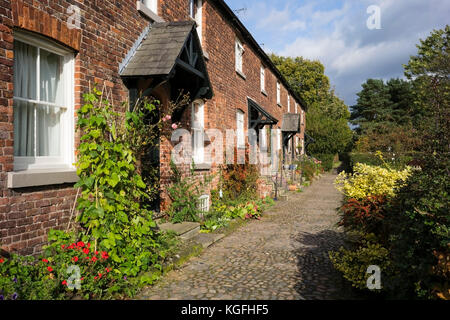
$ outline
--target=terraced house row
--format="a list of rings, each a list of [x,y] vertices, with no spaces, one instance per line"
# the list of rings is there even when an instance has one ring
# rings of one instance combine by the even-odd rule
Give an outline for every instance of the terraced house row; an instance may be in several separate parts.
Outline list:
[[[247,129],[257,130],[259,147],[285,151],[287,160],[303,151],[302,145],[304,138],[306,105],[294,92],[253,37],[223,0],[16,0],[0,0],[0,245],[2,249],[27,254],[39,253],[49,228],[62,228],[66,226],[76,195],[73,184],[78,180],[74,166],[76,149],[80,136],[75,129],[76,111],[83,103],[82,95],[95,83],[105,88],[115,102],[132,101],[143,92],[160,100],[163,106],[176,99],[180,92],[188,93],[191,101],[171,119],[180,122],[182,127],[199,134],[193,136],[193,156],[198,176],[217,172],[219,165],[209,162],[204,150],[213,140],[202,132],[210,128],[236,130],[237,151],[242,153],[247,143]],[[164,210],[167,202],[163,187],[170,179],[169,163],[174,143],[162,136],[160,146],[154,157],[153,165],[159,167],[162,190],[158,209]],[[260,181],[260,195],[270,194],[272,185]],[[284,130],[273,140],[268,136],[269,128]],[[208,206],[209,190],[203,196]],[[210,188],[215,188],[218,178],[212,181]]]

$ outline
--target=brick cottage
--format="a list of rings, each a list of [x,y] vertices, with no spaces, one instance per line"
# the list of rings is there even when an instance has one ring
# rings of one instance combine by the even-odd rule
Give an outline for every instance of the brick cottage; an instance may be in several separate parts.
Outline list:
[[[286,160],[303,153],[304,139],[306,105],[294,92],[249,32],[223,0],[23,0],[0,0],[0,248],[28,255],[40,252],[50,228],[66,228],[76,195],[73,184],[78,180],[74,166],[76,149],[80,136],[75,129],[76,111],[83,103],[82,96],[92,84],[97,83],[108,91],[115,102],[132,101],[141,91],[160,100],[163,106],[176,98],[180,90],[189,93],[192,103],[180,112],[177,119],[184,128],[194,132],[193,155],[198,176],[217,172],[218,164],[209,162],[204,149],[214,141],[202,132],[214,127],[224,132],[228,129],[236,130],[237,151],[241,153],[248,140],[246,133],[249,128],[256,130],[259,146],[265,145],[274,150],[284,150]],[[164,188],[170,177],[169,160],[175,143],[162,136],[156,163],[159,168],[162,189],[160,209],[164,210],[167,203]],[[268,195],[271,191],[270,179],[261,179],[259,194]],[[267,128],[278,129],[284,128],[271,140]],[[215,178],[209,188],[215,188],[219,179]],[[204,197],[208,203],[208,191]]]

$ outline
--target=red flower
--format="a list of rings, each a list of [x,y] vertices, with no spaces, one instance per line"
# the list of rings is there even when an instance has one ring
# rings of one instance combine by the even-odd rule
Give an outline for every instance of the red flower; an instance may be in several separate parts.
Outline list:
[[[48,263],[49,261],[48,260],[44,258],[44,259],[41,260],[45,263]]]
[[[81,248],[85,246],[84,242],[81,241],[77,243],[77,246]]]
[[[89,260],[91,258],[88,256],[84,259]]]
[[[106,267],[105,269],[108,274],[110,271],[110,269]]]
[[[81,277],[80,281],[83,281],[84,279],[84,277]]]
[[[89,249],[85,248],[84,247],[83,251],[85,254],[89,254]]]
[[[95,276],[94,279],[95,281],[97,278],[97,276]]]
[[[92,256],[92,261],[94,261],[94,262],[98,260],[95,256],[93,258]]]
[[[95,251],[95,255],[98,255],[98,251]]]
[[[4,263],[4,259],[0,258],[0,263]]]
[[[62,280],[62,285],[67,285],[67,281],[65,279],[63,282]]]
[[[68,249],[73,249],[74,247],[75,246],[72,245],[68,246]]]
[[[108,257],[109,257],[107,252],[103,251],[102,250],[101,257],[104,259],[108,259]]]
[[[88,243],[87,246],[87,248],[90,248],[90,243]]]
[[[99,278],[103,277],[102,276],[102,274],[100,273],[98,273]]]
[[[76,256],[72,258],[72,261],[77,262],[78,261],[78,257]]]
[[[64,243],[62,246],[61,244],[61,249],[64,249],[65,247]]]
[[[50,272],[53,271],[53,268],[49,266],[48,268],[47,266],[47,270]]]

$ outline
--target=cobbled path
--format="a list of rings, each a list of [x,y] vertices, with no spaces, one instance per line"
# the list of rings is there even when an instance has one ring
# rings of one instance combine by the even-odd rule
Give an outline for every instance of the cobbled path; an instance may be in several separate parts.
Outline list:
[[[340,205],[342,197],[332,184],[337,175],[329,173],[317,180],[303,192],[289,194],[289,201],[279,202],[263,215],[262,220],[249,222],[231,234],[205,250],[200,256],[193,258],[180,269],[170,272],[154,286],[143,290],[139,299],[157,300],[162,299],[186,299],[190,300],[205,299],[269,300],[330,299],[350,299],[355,298],[352,291],[333,268],[328,257],[328,251],[337,249],[344,244],[342,230],[336,226],[338,218],[336,208]]]

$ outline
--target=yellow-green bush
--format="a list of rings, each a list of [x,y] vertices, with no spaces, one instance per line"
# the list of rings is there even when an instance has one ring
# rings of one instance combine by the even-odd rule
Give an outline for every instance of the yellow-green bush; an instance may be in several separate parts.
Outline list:
[[[374,265],[380,267],[382,280],[386,276],[392,274],[391,266],[391,262],[389,258],[389,251],[380,244],[367,241],[363,241],[363,243],[357,250],[349,250],[342,247],[337,251],[333,252],[329,252],[330,259],[334,266],[334,268],[342,273],[344,278],[351,282],[352,286],[362,290],[367,289],[367,279],[372,274],[366,273],[369,266]],[[381,281],[383,289],[383,280],[382,283]]]
[[[357,163],[354,167],[354,173],[352,174],[341,172],[335,181],[336,188],[349,198],[354,198],[360,200],[367,198],[369,196],[386,196],[390,197],[395,195],[395,189],[404,185],[405,181],[411,175],[411,167],[407,167],[403,170],[396,170],[389,168],[385,168],[378,166],[373,166],[361,163]]]

